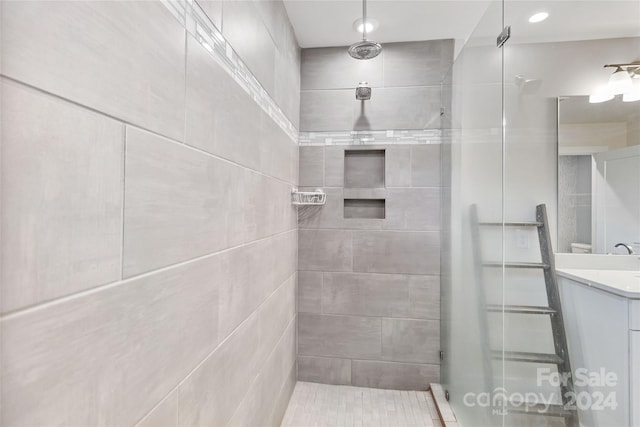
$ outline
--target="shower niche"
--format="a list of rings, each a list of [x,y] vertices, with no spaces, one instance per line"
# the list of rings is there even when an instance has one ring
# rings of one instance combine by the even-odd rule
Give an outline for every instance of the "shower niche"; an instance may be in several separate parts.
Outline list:
[[[385,149],[346,149],[344,153],[344,219],[384,219],[386,198],[385,183]]]

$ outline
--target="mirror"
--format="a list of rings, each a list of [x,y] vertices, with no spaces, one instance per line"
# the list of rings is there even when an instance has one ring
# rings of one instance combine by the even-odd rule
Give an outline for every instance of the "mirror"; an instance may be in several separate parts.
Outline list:
[[[557,252],[588,253],[640,254],[640,101],[624,102],[620,95],[606,102],[590,103],[589,96],[558,97],[558,237]]]

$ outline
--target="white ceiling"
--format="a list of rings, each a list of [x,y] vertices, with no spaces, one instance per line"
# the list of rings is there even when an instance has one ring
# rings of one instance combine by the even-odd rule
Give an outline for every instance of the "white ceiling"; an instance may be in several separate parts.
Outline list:
[[[552,1],[534,0],[523,1],[509,0],[505,2],[505,23],[510,25],[519,42],[561,41],[640,36],[640,0],[556,0]],[[368,15],[379,21],[380,27],[368,37],[381,43],[388,42],[409,41],[451,38],[456,39],[460,45],[469,37],[487,9],[492,2],[483,0],[468,1],[446,0],[369,0],[368,5]],[[361,16],[362,5],[360,0],[285,0],[284,3],[300,44],[302,48],[349,45],[359,39],[359,35],[352,27],[353,22]],[[541,10],[550,12],[549,18],[542,23],[532,24],[527,22],[529,16]],[[500,12],[495,0],[490,13]],[[496,37],[497,33],[482,36]]]
[[[370,35],[370,39],[380,42],[393,42],[455,38],[466,38],[480,18],[489,2],[484,0],[472,1],[414,1],[394,0],[380,1],[370,0],[368,4],[368,16],[377,20],[380,24],[379,28]],[[333,46],[345,46],[354,43],[361,37],[352,27],[354,21],[362,16],[362,3],[357,0],[285,0],[285,6],[297,36],[299,44],[302,48]]]

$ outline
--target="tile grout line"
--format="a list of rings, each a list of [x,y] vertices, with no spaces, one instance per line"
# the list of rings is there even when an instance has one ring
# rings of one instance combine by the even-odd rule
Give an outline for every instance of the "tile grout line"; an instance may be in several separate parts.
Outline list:
[[[146,132],[182,147],[195,151],[199,153],[219,160],[235,166],[252,172],[262,176],[276,180],[289,186],[293,186],[293,183],[272,175],[267,174],[258,170],[229,159],[213,154],[167,135],[163,134],[127,120],[113,115],[81,103],[35,86],[0,73],[1,78],[25,87],[29,89],[73,105],[79,108],[85,109],[93,113],[115,121],[129,127],[135,128],[141,131]]]
[[[230,339],[232,335],[238,331],[247,321],[255,315],[257,316],[259,311],[262,307],[295,273],[295,271],[261,302],[259,306],[238,325],[220,342],[216,346],[211,352],[207,353],[201,361],[197,363],[195,367],[188,372],[186,376],[182,379],[161,398],[158,404],[157,404],[137,421],[134,427],[138,425],[142,421],[168,397],[169,395],[175,391],[178,396],[178,405],[179,403],[179,395],[180,387],[219,349]],[[295,319],[295,314],[288,322],[283,332],[279,337],[276,346],[278,345],[287,329]],[[266,360],[272,353],[271,351],[265,359]],[[255,379],[255,378],[252,381],[252,386]],[[259,376],[259,372],[256,377]]]
[[[187,104],[188,84],[189,80],[188,75],[188,57],[189,59],[188,40],[189,34],[186,28],[186,21],[184,25],[184,53],[185,51],[184,60],[184,98],[183,123],[183,139],[185,146],[187,141],[187,115],[188,117],[187,109],[188,111]],[[186,20],[186,15],[184,19]]]
[[[179,426],[180,424],[180,395],[179,390],[180,389],[176,388],[176,426]]]
[[[241,57],[225,37],[221,29],[217,28],[213,21],[197,2],[190,1],[185,8],[185,20],[182,24],[184,28],[198,43],[207,45],[209,54],[220,66],[252,99],[260,108],[265,113],[286,133],[288,137],[298,144],[298,130],[270,93],[266,89]],[[193,20],[193,28],[186,24],[188,19]]]
[[[164,266],[116,281],[98,285],[96,286],[52,299],[4,313],[0,317],[0,323],[47,307],[96,293],[116,287],[125,285],[133,281],[156,274],[168,271],[172,269],[182,267],[192,263],[201,261],[211,257],[217,256],[230,251],[239,249],[296,231],[294,228],[235,246],[199,256],[194,258]]]
[[[125,248],[125,213],[126,191],[126,160],[127,138],[127,127],[123,123],[123,147],[122,170],[122,176],[121,217],[121,236],[120,259],[120,280],[124,280],[124,266],[125,256],[124,252]]]

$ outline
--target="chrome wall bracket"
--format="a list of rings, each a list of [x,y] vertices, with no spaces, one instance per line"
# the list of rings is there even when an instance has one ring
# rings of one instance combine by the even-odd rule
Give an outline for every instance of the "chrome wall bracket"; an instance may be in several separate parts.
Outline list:
[[[497,47],[500,48],[504,45],[511,35],[511,31],[510,26],[506,26],[497,38]]]

